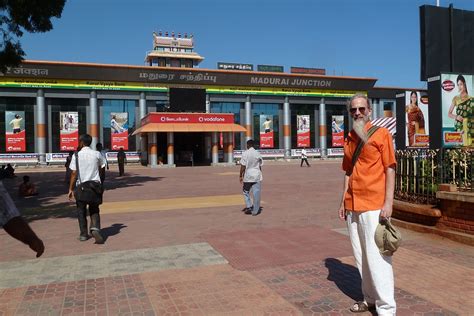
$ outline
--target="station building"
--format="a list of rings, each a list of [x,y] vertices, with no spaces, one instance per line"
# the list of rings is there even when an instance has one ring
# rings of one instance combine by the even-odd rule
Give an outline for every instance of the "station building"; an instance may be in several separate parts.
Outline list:
[[[197,67],[204,58],[194,51],[194,37],[171,34],[153,33],[153,50],[147,53],[144,66],[28,60],[0,75],[0,114],[0,140],[0,164],[10,161],[36,160],[41,164],[62,159],[75,146],[74,135],[89,133],[93,138],[93,146],[100,141],[108,151],[112,162],[117,148],[124,147],[131,158],[136,158],[153,167],[163,165],[232,163],[245,149],[245,141],[254,138],[264,157],[277,157],[292,158],[304,144],[312,156],[335,156],[343,154],[340,144],[335,147],[331,128],[335,117],[340,118],[344,136],[351,128],[346,107],[347,99],[357,92],[367,93],[373,104],[373,119],[395,116],[396,93],[407,88],[373,87],[378,79],[337,76],[233,70],[203,69]],[[10,143],[17,135],[12,135],[12,118],[15,113],[23,114],[24,146],[14,147]],[[303,117],[308,134],[303,144],[299,138],[300,122]],[[115,136],[115,123],[122,118],[121,137]],[[77,134],[68,134],[63,132],[74,125]]]

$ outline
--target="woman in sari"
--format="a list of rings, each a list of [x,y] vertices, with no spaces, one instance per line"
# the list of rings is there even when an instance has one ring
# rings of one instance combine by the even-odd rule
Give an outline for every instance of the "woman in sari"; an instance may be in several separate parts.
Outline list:
[[[463,143],[467,146],[471,145],[474,132],[474,112],[472,98],[469,96],[465,79],[463,75],[458,75],[456,81],[458,88],[459,95],[455,96],[452,101],[451,105],[448,111],[448,116],[455,121],[454,127],[456,131],[463,132]]]
[[[424,116],[421,110],[418,105],[418,96],[416,91],[412,91],[410,95],[410,104],[406,106],[407,118],[407,124],[408,146],[415,146],[415,134],[425,134],[424,127],[425,127],[424,120]]]

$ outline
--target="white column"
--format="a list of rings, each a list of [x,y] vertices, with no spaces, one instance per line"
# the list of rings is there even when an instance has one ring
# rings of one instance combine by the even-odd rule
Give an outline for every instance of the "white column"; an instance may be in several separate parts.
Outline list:
[[[285,100],[283,106],[283,125],[284,147],[284,151],[285,149],[284,157],[287,159],[291,158],[291,116],[289,98],[285,96]]]
[[[247,129],[246,133],[245,142],[253,138],[252,135],[252,119],[251,104],[251,100],[250,96],[247,96],[245,104],[245,128]],[[246,148],[246,146],[243,147]]]
[[[91,148],[94,149],[96,148],[96,145],[99,141],[99,133],[98,114],[97,99],[97,95],[96,91],[91,91],[90,95],[89,104],[89,117],[90,121],[89,126],[89,134],[92,138]]]
[[[325,102],[323,97],[319,106],[319,127],[321,155],[322,158],[325,158],[327,155],[327,144],[326,146],[327,140],[327,136],[326,117]]]
[[[45,101],[44,92],[42,89],[38,89],[37,93],[36,102],[36,114],[35,112],[36,118],[36,144],[37,148],[35,150],[39,155],[39,160],[40,164],[46,164],[46,140],[47,142],[46,133],[46,120]]]
[[[167,135],[167,164],[170,166],[174,165],[174,133],[172,132],[168,132]]]
[[[147,160],[147,134],[145,133],[141,133],[140,136],[140,140],[141,160],[144,164]],[[146,95],[144,92],[140,92],[139,103],[139,118],[140,120],[145,117],[147,113],[146,102]],[[141,120],[139,126],[141,127]]]
[[[151,132],[153,133],[147,133],[148,143],[148,162],[151,167],[156,167],[157,165],[157,154],[158,150],[157,145],[157,133]]]
[[[218,151],[218,143],[219,141],[217,132],[212,132],[212,164],[216,164],[219,162]]]

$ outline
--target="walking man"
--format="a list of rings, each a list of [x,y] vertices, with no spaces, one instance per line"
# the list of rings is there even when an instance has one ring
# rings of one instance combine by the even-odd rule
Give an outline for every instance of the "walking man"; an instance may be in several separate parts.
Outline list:
[[[303,163],[304,161],[309,168],[310,166],[309,162],[308,164],[307,156],[306,147],[304,147],[301,151],[301,162],[300,167],[304,166],[303,165]]]
[[[96,149],[101,155],[104,160],[105,160],[106,166],[102,168],[99,169],[100,180],[103,186],[104,186],[105,181],[105,177],[106,167],[108,170],[108,164],[105,152],[103,149],[103,145],[100,142],[96,144]]]
[[[100,183],[100,169],[106,166],[105,160],[98,151],[93,150],[89,147],[92,141],[92,137],[87,134],[82,134],[79,139],[79,144],[78,153],[73,156],[71,161],[70,168],[72,171],[68,196],[69,200],[72,200],[74,194],[73,191],[75,185],[89,181],[94,181]],[[86,241],[89,237],[88,231],[90,231],[97,244],[102,244],[104,241],[100,231],[100,211],[98,203],[88,203],[81,201],[76,201],[80,232],[79,241]],[[90,229],[88,230],[87,215],[88,210],[91,220]],[[76,164],[76,157],[78,158],[78,162]],[[79,166],[79,170],[77,170],[77,165]],[[79,173],[80,179],[78,179],[78,174]]]
[[[364,300],[356,303],[349,309],[355,313],[376,309],[377,315],[394,315],[396,311],[396,305],[394,297],[394,280],[391,257],[381,255],[375,241],[375,234],[376,228],[382,218],[389,219],[392,213],[396,162],[391,134],[384,128],[373,128],[369,120],[372,109],[369,99],[364,94],[355,94],[348,104],[348,110],[353,120],[353,129],[349,134],[344,146],[344,155],[342,167],[345,172],[344,188],[340,207],[338,212],[341,220],[346,220],[357,267],[361,276]],[[355,153],[359,142],[365,142],[358,158]]]
[[[263,160],[259,152],[254,149],[254,140],[247,140],[247,150],[243,154],[240,162],[241,166],[240,173],[240,182],[243,183],[243,192],[246,208],[242,210],[246,212],[244,214],[256,216],[260,214],[261,181],[263,180],[262,171]],[[250,196],[251,190],[253,197],[253,204]]]
[[[120,148],[119,152],[117,153],[117,157],[119,169],[119,176],[123,176],[124,174],[124,165],[126,162],[126,155],[123,149],[124,148]]]

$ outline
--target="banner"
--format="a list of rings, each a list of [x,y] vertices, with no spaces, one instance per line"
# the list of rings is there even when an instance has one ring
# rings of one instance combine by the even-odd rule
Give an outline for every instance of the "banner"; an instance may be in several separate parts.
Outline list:
[[[26,151],[26,137],[24,115],[25,111],[6,111],[5,114],[6,148],[6,152],[22,152]]]
[[[297,115],[297,146],[298,148],[303,147],[310,147],[310,115]]]
[[[110,124],[111,130],[111,150],[118,150],[121,148],[128,150],[128,112],[110,112],[111,118]]]
[[[405,121],[406,131],[405,146],[408,147],[429,148],[429,120],[428,97],[426,93],[421,94],[419,91],[406,91],[405,94]]]
[[[474,94],[474,88],[473,75],[453,74],[441,74],[441,91],[442,113],[442,133],[443,146],[451,147],[454,146],[473,146],[474,130],[474,97],[471,95]]]
[[[78,121],[79,117],[78,112],[60,112],[59,122],[60,128],[60,151],[73,151],[77,149],[78,145],[78,140],[79,136],[78,125],[79,127]]]
[[[260,148],[273,148],[274,146],[274,141],[273,120],[273,116],[269,115],[260,115]]]
[[[332,147],[343,147],[344,145],[344,116],[342,115],[333,115],[332,118],[331,128],[332,132]]]

